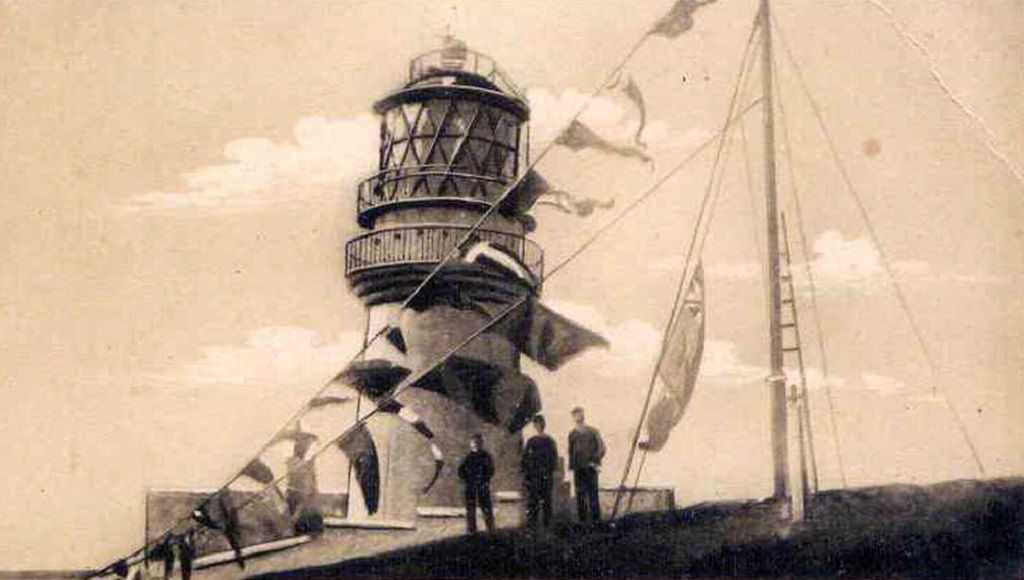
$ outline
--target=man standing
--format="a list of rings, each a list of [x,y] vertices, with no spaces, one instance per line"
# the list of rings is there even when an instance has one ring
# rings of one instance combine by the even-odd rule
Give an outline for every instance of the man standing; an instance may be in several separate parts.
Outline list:
[[[318,491],[315,465],[313,461],[307,461],[306,456],[312,444],[314,437],[304,433],[299,433],[295,440],[292,457],[287,458],[287,481],[286,500],[296,533],[302,534],[320,531],[322,527],[322,517],[316,507],[316,498]]]
[[[605,453],[605,446],[600,434],[595,428],[585,424],[584,409],[577,407],[571,411],[576,426],[569,435],[569,450],[570,468],[574,473],[574,484],[576,492],[579,522],[600,521],[600,507],[598,495],[598,475],[601,461]]]
[[[479,434],[474,434],[470,442],[471,451],[463,460],[458,469],[458,475],[465,483],[465,497],[468,533],[477,533],[476,510],[478,505],[483,513],[486,527],[488,531],[494,531],[494,520],[490,490],[490,481],[494,473],[493,461],[491,455],[483,449],[483,437]]]
[[[555,441],[544,432],[546,424],[545,419],[540,415],[536,415],[532,421],[537,433],[528,439],[522,457],[522,469],[527,500],[527,521],[530,529],[536,529],[538,522],[538,512],[542,511],[542,527],[546,529],[550,526],[552,511],[552,497],[553,475],[557,465],[557,447]]]

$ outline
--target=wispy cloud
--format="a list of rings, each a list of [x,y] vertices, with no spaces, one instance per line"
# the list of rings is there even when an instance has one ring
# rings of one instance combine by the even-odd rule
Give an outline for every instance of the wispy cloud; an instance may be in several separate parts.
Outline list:
[[[601,334],[610,342],[608,351],[597,349],[587,351],[551,377],[551,381],[562,382],[561,374],[571,375],[570,382],[574,384],[599,384],[610,380],[621,386],[620,378],[642,379],[651,375],[660,348],[661,330],[649,323],[638,319],[629,319],[615,323],[609,321],[595,308],[570,302],[559,302],[550,304],[555,310]],[[765,364],[745,359],[738,344],[727,340],[705,339],[699,377],[699,388],[761,386],[770,372]],[[896,394],[910,392],[910,388],[899,379],[878,374],[864,373],[855,378],[832,374],[826,377],[820,368],[808,366],[805,370],[809,388],[818,389],[827,385],[839,389],[859,389],[879,394]]]
[[[312,196],[340,196],[354,201],[356,182],[374,171],[379,143],[379,119],[371,114],[348,118],[304,117],[295,122],[292,140],[276,140],[259,136],[231,140],[223,146],[223,159],[210,165],[197,168],[181,176],[182,187],[170,190],[146,192],[131,196],[117,207],[122,214],[156,213],[185,211],[202,212],[237,212],[258,210],[282,204],[306,201]],[[587,95],[573,89],[558,92],[541,88],[528,93],[532,109],[531,132],[534,142],[542,144],[552,140],[587,99]],[[582,119],[605,137],[626,141],[635,131],[640,121],[635,108],[612,95],[595,98]],[[709,133],[698,129],[677,135],[663,120],[649,120],[643,135],[653,151],[663,148],[690,148]]]
[[[294,138],[288,142],[278,142],[262,137],[244,138],[228,142],[223,148],[224,162],[197,169],[182,176],[183,187],[177,190],[143,193],[130,198],[120,206],[121,211],[129,213],[186,210],[217,211],[245,211],[304,200],[311,195],[327,193],[336,196],[344,192],[346,197],[354,197],[354,186],[359,177],[370,172],[376,155],[379,123],[372,115],[365,115],[353,118],[328,119],[321,117],[300,118],[293,130]]]
[[[810,265],[817,289],[826,293],[845,291],[868,293],[884,291],[890,283],[880,254],[867,236],[849,238],[836,230],[830,230],[819,235],[812,243],[813,256]],[[891,263],[891,269],[898,281],[924,281],[990,285],[1004,284],[1008,281],[1004,277],[988,274],[967,274],[936,271],[929,262],[921,260],[899,260]],[[755,281],[763,278],[763,265],[755,261],[747,262],[713,263],[705,264],[705,270],[710,278],[734,282]],[[794,260],[792,267],[794,271],[794,281],[798,288],[806,290],[810,284],[807,275],[807,263],[802,260]],[[677,260],[670,262],[652,262],[649,267],[657,269],[678,269]]]
[[[305,387],[333,376],[359,348],[362,339],[358,332],[347,332],[330,341],[312,330],[296,327],[264,327],[251,333],[244,343],[211,345],[204,348],[202,358],[148,377],[160,384],[205,388],[214,387],[281,388]]]

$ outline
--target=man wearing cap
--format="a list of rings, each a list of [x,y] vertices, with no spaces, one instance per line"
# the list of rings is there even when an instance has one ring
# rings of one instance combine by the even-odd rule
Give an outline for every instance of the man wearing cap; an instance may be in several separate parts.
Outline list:
[[[470,444],[471,451],[464,459],[458,469],[458,475],[465,483],[465,499],[467,515],[467,529],[470,534],[476,533],[477,529],[476,514],[476,509],[478,505],[483,513],[486,529],[491,532],[495,528],[490,489],[490,482],[494,473],[493,461],[491,456],[483,447],[483,437],[479,433],[473,435]]]
[[[569,467],[574,473],[574,485],[576,492],[579,522],[600,521],[600,507],[598,495],[598,475],[601,461],[605,453],[605,445],[598,431],[585,423],[584,409],[577,407],[571,411],[576,427],[569,433]]]
[[[537,530],[538,518],[543,528],[550,527],[552,512],[552,489],[557,462],[557,446],[553,438],[545,433],[546,422],[543,416],[537,414],[532,420],[536,433],[527,440],[522,457],[522,470],[526,495],[527,523],[530,530]]]

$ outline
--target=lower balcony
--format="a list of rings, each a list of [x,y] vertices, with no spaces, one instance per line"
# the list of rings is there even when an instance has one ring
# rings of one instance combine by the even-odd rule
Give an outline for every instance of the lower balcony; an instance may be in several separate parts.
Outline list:
[[[436,265],[449,255],[470,230],[470,226],[436,225],[416,225],[375,230],[352,239],[346,244],[345,261],[345,273],[357,294],[369,304],[404,300]],[[529,287],[527,282],[499,270],[466,263],[454,256],[438,277],[438,283],[456,285],[464,296],[478,300],[501,301],[520,295],[524,288]],[[476,229],[475,235],[517,258],[538,281],[543,277],[543,253],[540,246],[520,235],[492,230]]]

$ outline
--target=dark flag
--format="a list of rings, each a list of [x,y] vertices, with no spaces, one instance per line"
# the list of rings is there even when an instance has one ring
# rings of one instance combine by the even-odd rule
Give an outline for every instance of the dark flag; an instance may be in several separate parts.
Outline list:
[[[594,149],[602,152],[620,156],[636,158],[646,163],[653,161],[641,148],[634,145],[621,145],[615,144],[603,138],[578,120],[574,120],[556,139],[555,143],[566,147],[573,151],[580,151],[586,149]]]
[[[380,412],[395,415],[428,441],[435,463],[435,471],[432,478],[423,491],[425,493],[429,491],[438,478],[443,467],[443,454],[434,441],[435,435],[423,419],[409,407],[395,398],[385,398],[412,372],[407,368],[383,359],[370,359],[352,363],[334,379],[337,383],[311,402],[310,407],[325,406],[335,403],[344,404],[352,400],[351,389],[358,390],[379,406]],[[373,475],[376,463],[376,452],[374,447],[373,459],[363,459],[361,467],[349,457],[357,471],[361,469],[366,473],[364,481],[372,488],[375,476],[379,481],[379,474]],[[365,431],[365,436],[369,436],[369,432]],[[370,498],[364,491],[364,497]],[[371,436],[368,442],[373,443]],[[362,438],[363,434],[357,436]]]
[[[642,134],[646,125],[646,107],[643,95],[638,86],[630,76],[627,82],[623,89],[624,94],[637,107],[639,116],[639,123],[633,138],[633,142],[641,148],[646,148],[647,144],[642,141]]]
[[[596,209],[611,209],[614,205],[615,199],[609,199],[604,201],[600,201],[593,198],[578,198],[567,192],[563,191],[553,191],[537,202],[538,205],[543,205],[553,207],[567,214],[574,214],[581,217],[586,217],[592,214]]]
[[[502,377],[502,370],[489,363],[466,357],[455,355],[450,357],[416,382],[413,386],[443,395],[460,405],[471,408],[476,414],[488,422],[496,424],[500,422],[495,404],[495,390]]]
[[[405,342],[404,337],[399,327],[391,326],[393,327],[389,327],[385,335],[388,342],[392,344],[400,353],[405,354],[407,351],[407,346]]]
[[[252,479],[259,483],[266,485],[274,482],[275,477],[270,467],[259,458],[255,458],[242,470],[241,475]]]
[[[575,323],[541,304],[535,298],[530,298],[519,329],[514,338],[520,351],[549,370],[555,370],[574,356],[591,347],[607,347],[608,343],[603,337]]]
[[[308,405],[310,409],[315,409],[330,406],[328,405],[346,404],[350,403],[355,399],[349,396],[329,395],[321,395],[311,399]]]
[[[514,201],[515,206],[507,205],[503,210],[514,215],[521,215],[536,204],[551,206],[564,212],[584,217],[591,215],[597,209],[604,209],[611,208],[614,204],[614,200],[602,201],[591,198],[577,197],[566,191],[555,188],[542,176],[536,171],[531,169],[524,178],[517,191],[521,193],[508,199]],[[641,126],[636,135],[642,132],[645,114],[641,108]]]
[[[522,391],[522,396],[519,403],[513,413],[512,418],[507,428],[510,433],[515,433],[523,429],[533,416],[540,412],[542,407],[539,390],[535,382],[528,376],[524,374],[520,374],[519,378],[523,383],[524,387]]]
[[[648,34],[663,36],[669,38],[675,38],[690,30],[694,26],[693,13],[702,6],[713,2],[716,0],[677,0],[671,9],[656,22]]]
[[[208,528],[222,532],[235,554],[235,561],[240,568],[244,569],[245,565],[241,543],[241,532],[237,510],[233,507],[229,489],[223,489],[193,512],[192,516],[194,520]]]
[[[481,240],[475,242],[466,249],[463,255],[463,261],[469,263],[476,263],[492,269],[504,272],[527,283],[532,287],[537,285],[538,281],[531,271],[515,253],[497,244],[487,241]]]
[[[364,424],[359,424],[352,432],[338,441],[338,445],[347,457],[353,466],[358,484],[363,495],[367,512],[371,515],[376,513],[379,507],[380,485],[379,460],[375,443],[369,431]]]
[[[664,386],[661,395],[649,412],[646,423],[647,439],[639,444],[641,448],[650,451],[659,451],[667,441],[670,432],[680,421],[694,390],[703,351],[705,319],[704,312],[704,287],[702,266],[698,264],[687,291],[665,338],[664,353],[657,370]]]
[[[311,444],[319,438],[317,435],[304,431],[297,427],[295,427],[280,432],[276,435],[268,442],[268,446],[287,441],[292,441],[304,448],[308,448]]]
[[[438,479],[444,466],[443,453],[434,441],[434,433],[419,415],[409,407],[396,400],[392,399],[380,403],[382,412],[396,415],[423,437],[428,440],[434,461],[434,471],[432,477],[421,492],[425,494],[431,489]]]
[[[538,198],[552,191],[551,185],[541,174],[534,169],[530,169],[522,179],[517,188],[515,194],[507,197],[504,201],[501,208],[503,213],[507,215],[519,215],[527,213]]]
[[[383,359],[370,359],[352,362],[335,377],[334,381],[343,383],[351,386],[361,393],[372,399],[377,399],[385,395],[397,385],[411,373],[410,369]]]

